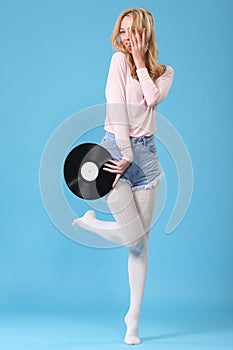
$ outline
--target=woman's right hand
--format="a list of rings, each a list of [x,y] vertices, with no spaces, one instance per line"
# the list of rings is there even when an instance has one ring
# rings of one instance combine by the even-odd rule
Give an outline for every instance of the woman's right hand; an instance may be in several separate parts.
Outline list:
[[[142,68],[146,67],[145,60],[145,53],[147,52],[148,48],[148,44],[146,41],[146,30],[144,27],[143,30],[142,35],[140,35],[138,30],[139,29],[135,28],[135,31],[131,31],[130,34],[130,39],[132,50],[132,54],[135,64],[137,68]]]
[[[128,167],[130,164],[130,162],[125,159],[121,159],[119,162],[111,159],[106,163],[103,165],[106,166],[102,169],[111,173],[115,173],[117,174],[114,182],[112,186],[114,188],[118,182],[121,176]]]

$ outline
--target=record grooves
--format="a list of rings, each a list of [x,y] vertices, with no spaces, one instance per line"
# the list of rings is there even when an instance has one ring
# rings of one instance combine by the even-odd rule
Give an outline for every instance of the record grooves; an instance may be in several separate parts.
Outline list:
[[[104,196],[112,189],[112,185],[115,179],[116,175],[104,170],[103,169],[104,163],[108,162],[112,157],[110,153],[103,147],[94,143],[85,143],[77,146],[69,153],[64,162],[64,179],[69,189],[76,195],[81,198],[91,200],[100,198]]]

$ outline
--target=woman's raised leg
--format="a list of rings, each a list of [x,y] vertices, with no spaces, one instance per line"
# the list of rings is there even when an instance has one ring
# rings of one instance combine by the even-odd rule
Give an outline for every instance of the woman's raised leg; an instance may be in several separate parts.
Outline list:
[[[116,221],[105,221],[96,219],[94,210],[87,211],[84,216],[74,220],[73,225],[76,228],[82,228],[95,233],[106,239],[127,247],[134,247],[140,243],[140,240],[144,240],[144,228],[137,208],[135,204],[134,196],[130,186],[128,183],[119,181],[116,186],[106,197],[107,203]]]

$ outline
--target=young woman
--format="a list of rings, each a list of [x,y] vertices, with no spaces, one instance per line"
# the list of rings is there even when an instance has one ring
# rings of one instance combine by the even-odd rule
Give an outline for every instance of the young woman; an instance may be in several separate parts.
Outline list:
[[[96,219],[94,210],[90,210],[81,218],[74,220],[73,224],[76,228],[80,227],[95,233],[106,239],[117,243],[129,249],[128,271],[130,290],[130,304],[125,319],[127,329],[124,341],[128,344],[139,344],[139,319],[145,284],[148,260],[148,242],[150,228],[152,221],[158,184],[163,174],[160,169],[154,135],[156,131],[156,124],[155,113],[157,105],[163,101],[169,92],[174,76],[173,68],[157,62],[158,51],[156,41],[153,16],[150,12],[142,8],[129,8],[122,12],[117,19],[111,38],[112,47],[117,51],[112,55],[106,88],[106,94],[107,104],[105,126],[105,134],[100,144],[111,153],[113,159],[105,164],[105,170],[116,174],[116,178],[112,189],[106,197],[107,203],[115,219],[113,222]]]

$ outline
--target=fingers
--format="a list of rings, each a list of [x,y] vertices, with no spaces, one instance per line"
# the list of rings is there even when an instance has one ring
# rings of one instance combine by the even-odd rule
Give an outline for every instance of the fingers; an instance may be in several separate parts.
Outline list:
[[[135,28],[135,34],[136,40],[138,45],[141,46],[142,42],[142,38],[139,33],[137,28]]]
[[[122,169],[116,166],[111,166],[107,167],[104,167],[103,170],[105,171],[109,171],[107,172],[121,174],[124,172],[124,169]]]
[[[116,176],[112,186],[112,188],[114,188],[118,182],[122,174],[122,173],[117,165],[120,162],[115,161],[111,159],[107,162],[111,162],[115,164],[113,165],[109,163],[104,163],[105,167],[103,167],[103,170],[107,171],[111,173],[116,173]]]
[[[111,173],[119,173],[119,170],[118,169],[104,168],[102,169],[105,171],[107,171]]]
[[[134,34],[132,30],[130,30],[130,37],[131,45],[133,48],[136,44],[136,39]]]
[[[112,162],[113,164],[117,165],[119,162],[112,159],[109,159],[108,162]],[[107,165],[109,163],[104,163]]]
[[[129,165],[130,163],[124,159],[119,162],[113,160],[109,160],[108,162],[104,164],[103,170],[108,171],[114,173],[118,173],[122,174],[126,169]],[[114,164],[111,164],[112,163]]]
[[[142,45],[145,46],[146,46],[146,34],[145,36],[146,32],[146,28],[144,26],[142,34]]]
[[[120,171],[119,167],[117,166],[119,165],[108,164],[110,163],[105,163],[103,169],[103,170],[107,171],[111,173],[119,173]]]
[[[148,48],[148,44],[146,41],[146,28],[143,28],[143,30],[141,36],[137,28],[135,28],[135,30],[130,32],[130,37],[131,45],[134,50],[139,49],[139,50],[143,50],[144,54],[146,52]]]
[[[147,51],[148,47],[148,43],[146,41],[146,28],[144,27],[142,32],[141,43],[142,48],[144,48],[145,52]]]
[[[116,170],[116,172],[119,171],[118,163],[120,162],[115,161],[110,159],[106,164],[105,162],[103,170],[108,170],[106,171],[115,172],[111,170]],[[112,162],[114,164],[108,163],[108,162]]]
[[[130,32],[131,34],[130,33],[130,38],[132,46],[140,45],[141,43],[141,38],[137,28],[136,27],[134,31],[131,30]]]
[[[112,186],[112,188],[114,188],[122,175],[129,165],[129,162],[124,159],[123,159],[119,162],[111,159],[106,163],[104,165],[103,170],[111,173],[115,173],[116,175],[114,182]]]
[[[117,174],[113,184],[112,187],[113,189],[115,187],[119,180],[121,176],[121,174]]]

